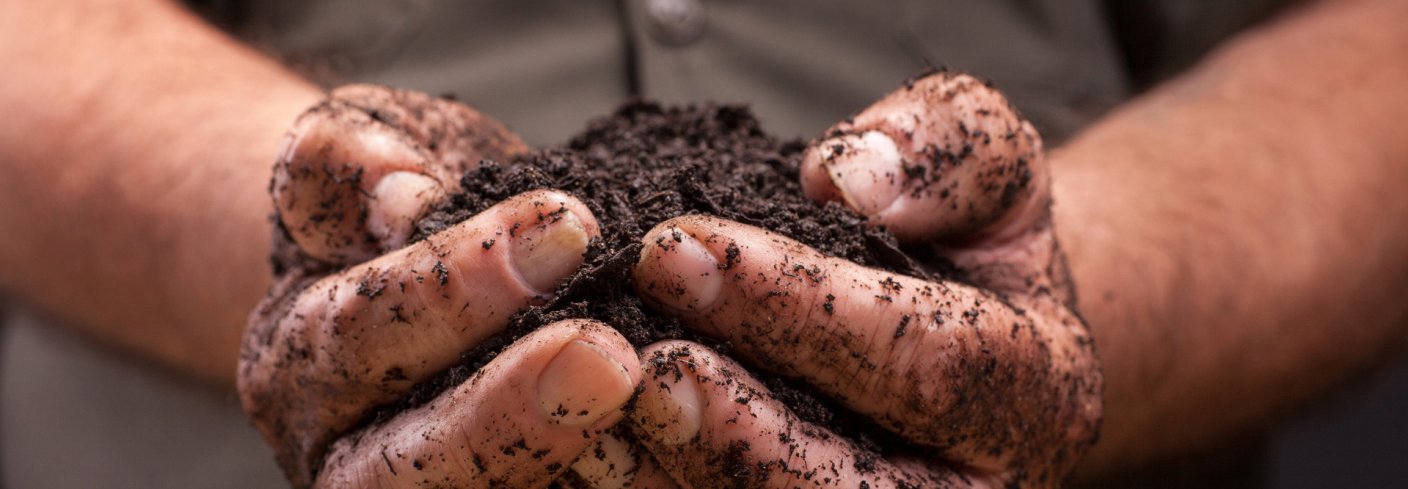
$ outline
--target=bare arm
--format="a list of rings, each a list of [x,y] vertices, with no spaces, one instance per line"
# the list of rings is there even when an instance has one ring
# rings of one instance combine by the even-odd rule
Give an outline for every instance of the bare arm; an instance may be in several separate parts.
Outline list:
[[[1234,41],[1194,71],[1118,111],[1054,155],[1057,228],[1081,293],[1080,304],[1097,338],[1107,380],[1106,428],[1086,467],[1094,472],[1194,447],[1266,421],[1267,417],[1319,394],[1356,371],[1370,367],[1402,343],[1408,302],[1408,171],[1408,29],[1408,4],[1394,1],[1353,1],[1313,6]]]
[[[0,97],[0,243],[0,290],[39,306],[103,339],[222,381],[232,382],[240,335],[248,313],[268,285],[269,200],[265,192],[272,161],[284,131],[297,114],[321,98],[320,91],[261,56],[218,33],[172,2],[156,0],[117,2],[71,0],[0,2],[0,61],[7,67]]]
[[[67,319],[103,340],[217,380],[233,383],[239,357],[242,400],[296,486],[381,487],[436,480],[453,487],[545,487],[593,442],[587,437],[614,426],[640,377],[635,353],[621,335],[592,320],[557,322],[510,346],[470,380],[384,423],[357,429],[365,411],[399,397],[504,325],[513,311],[549,291],[578,265],[596,220],[569,196],[540,191],[504,203],[436,237],[360,265],[368,250],[332,250],[331,244],[362,245],[339,232],[384,240],[375,255],[405,243],[408,220],[432,198],[433,177],[459,175],[464,163],[524,150],[523,144],[499,124],[463,106],[428,96],[365,86],[344,88],[297,120],[272,192],[293,238],[305,238],[303,251],[336,266],[288,272],[279,291],[300,308],[292,315],[260,309],[242,357],[240,343],[247,318],[269,283],[271,173],[286,128],[324,94],[268,60],[217,33],[171,2],[152,0],[113,1],[0,2],[0,60],[9,70],[0,85],[0,289]],[[367,279],[375,265],[401,284],[385,293],[359,294],[337,283]],[[520,231],[490,253],[465,233],[497,236],[509,228]],[[472,313],[439,316],[426,301],[476,303]],[[308,336],[336,354],[310,355],[291,352]],[[377,328],[403,319],[402,310],[424,328]],[[409,277],[433,268],[441,266],[439,280],[423,281]],[[294,274],[312,283],[305,294],[288,284]],[[360,344],[353,323],[375,332]],[[550,219],[538,208],[563,201]],[[325,321],[349,320],[340,328],[323,328]],[[321,277],[347,264],[348,272]],[[327,290],[344,292],[335,302]]]

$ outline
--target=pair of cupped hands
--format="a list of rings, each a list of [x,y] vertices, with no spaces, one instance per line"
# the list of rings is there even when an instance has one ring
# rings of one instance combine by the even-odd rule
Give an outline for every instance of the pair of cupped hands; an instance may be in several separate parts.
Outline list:
[[[1098,434],[1102,382],[1089,332],[1073,308],[1074,295],[1052,228],[1049,174],[1039,137],[996,90],[966,75],[938,73],[915,80],[819,137],[805,153],[800,178],[809,198],[840,202],[892,231],[906,245],[930,248],[961,271],[961,280],[925,280],[866,267],[821,253],[773,232],[701,214],[671,219],[648,232],[632,275],[638,296],[705,335],[731,343],[730,355],[811,387],[908,442],[909,449],[881,457],[796,416],[740,363],[696,343],[669,340],[637,350],[608,324],[586,320],[557,321],[522,338],[469,378],[416,407],[368,423],[368,412],[406,398],[415,386],[460,362],[460,355],[505,328],[513,313],[542,301],[579,266],[600,225],[586,205],[562,191],[540,190],[513,197],[459,224],[408,246],[416,220],[458,188],[460,175],[484,159],[504,161],[529,149],[501,124],[455,101],[376,86],[345,86],[298,119],[276,164],[271,189],[278,217],[277,283],[252,317],[238,371],[242,401],[295,487],[545,487],[555,483],[591,487],[1045,487],[1056,486]]]

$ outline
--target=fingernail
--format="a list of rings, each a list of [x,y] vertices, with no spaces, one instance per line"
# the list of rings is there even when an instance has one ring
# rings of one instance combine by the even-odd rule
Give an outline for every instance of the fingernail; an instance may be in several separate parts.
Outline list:
[[[719,296],[723,285],[723,278],[718,262],[707,248],[697,240],[678,228],[670,228],[658,234],[648,243],[650,256],[644,258],[660,273],[656,274],[657,282],[646,288],[646,293],[664,305],[680,311],[703,311],[712,306]]]
[[[575,271],[582,263],[590,239],[581,221],[569,210],[547,217],[535,227],[517,233],[513,240],[512,258],[515,266],[526,284],[540,293],[546,294],[554,290],[559,282]]]
[[[868,131],[858,136],[849,134],[818,143],[827,173],[840,192],[842,197],[853,209],[867,216],[873,216],[886,209],[899,198],[902,192],[905,175],[902,166],[902,160],[895,142],[889,136],[877,131]]]
[[[549,418],[560,424],[570,426],[586,426],[623,406],[633,393],[634,389],[628,373],[625,368],[600,347],[582,340],[574,340],[565,345],[550,362],[540,375],[538,382],[538,392],[540,407]]]
[[[413,172],[398,171],[384,175],[377,183],[372,192],[372,201],[369,206],[367,218],[367,230],[388,250],[400,248],[405,245],[412,232],[414,224],[441,196],[441,190],[437,181],[429,176]]]
[[[697,436],[702,425],[703,408],[701,392],[692,372],[675,362],[663,367],[658,367],[653,378],[645,380],[656,384],[648,387],[637,403],[637,416],[643,423],[640,427],[649,431],[649,436],[667,445],[676,446],[689,442]]]

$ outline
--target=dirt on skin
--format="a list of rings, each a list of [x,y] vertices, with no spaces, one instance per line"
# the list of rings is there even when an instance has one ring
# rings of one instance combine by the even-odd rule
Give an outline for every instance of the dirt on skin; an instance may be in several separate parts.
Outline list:
[[[573,194],[591,209],[602,233],[588,246],[583,265],[537,305],[510,317],[503,333],[460,355],[459,365],[415,385],[399,367],[388,368],[381,379],[348,369],[338,339],[326,355],[311,355],[306,333],[339,335],[340,306],[395,313],[384,321],[404,321],[402,299],[379,270],[318,281],[344,260],[322,263],[292,244],[290,230],[328,240],[335,250],[365,237],[374,254],[387,250],[365,230],[369,214],[355,204],[334,215],[318,210],[293,229],[281,214],[273,260],[281,279],[252,322],[242,358],[242,400],[295,484],[309,485],[321,467],[347,458],[324,460],[333,439],[357,445],[364,432],[376,434],[387,420],[467,381],[514,341],[542,326],[564,319],[595,319],[617,328],[638,347],[664,339],[693,340],[746,363],[740,366],[702,351],[687,356],[655,349],[642,363],[654,380],[675,371],[713,389],[731,389],[743,399],[790,407],[782,426],[762,425],[751,445],[714,446],[705,461],[643,439],[658,461],[674,456],[673,469],[711,471],[689,475],[697,486],[758,487],[777,475],[793,481],[838,476],[807,471],[851,467],[861,487],[871,483],[902,488],[968,486],[967,474],[986,475],[979,467],[944,463],[941,458],[1007,461],[1000,485],[1053,487],[1098,435],[1102,381],[1089,332],[1072,307],[1075,295],[1051,228],[1039,138],[1002,97],[970,77],[925,75],[834,128],[828,139],[881,130],[898,143],[932,142],[910,155],[903,167],[904,189],[915,197],[937,197],[930,207],[949,236],[969,236],[1005,216],[1030,217],[1010,225],[1025,232],[1000,243],[1003,257],[956,255],[966,263],[961,276],[927,250],[901,249],[889,232],[869,228],[863,218],[836,204],[821,205],[804,198],[797,180],[804,143],[770,138],[745,108],[726,106],[667,108],[637,101],[594,123],[568,144],[534,153],[432,153],[473,127],[458,125],[436,133],[447,124],[437,100],[378,101],[349,107],[354,119],[384,121],[434,168],[460,168],[463,189],[419,223],[413,240],[423,240],[507,199],[530,190],[551,189]],[[684,287],[678,280],[632,284],[644,233],[663,221],[692,214],[718,216],[790,237],[776,263],[738,244],[722,248],[721,273],[746,281],[740,269],[756,270],[759,288],[735,303],[747,317],[774,317],[764,325],[781,334],[728,334],[749,344],[732,345],[700,336],[635,296],[634,290],[669,291]],[[792,300],[781,284],[810,284],[823,271],[818,262],[838,266],[844,259],[880,269],[884,279],[871,275],[834,286],[876,292],[875,301],[914,304],[916,314],[893,318],[893,338],[924,338],[927,327],[957,326],[958,341],[937,341],[902,370],[881,372],[866,358],[875,341],[809,333],[828,322],[814,313],[790,320],[774,308],[806,304],[833,314],[855,304],[810,290],[805,303]],[[902,412],[877,416],[888,430],[815,394],[806,383],[769,374],[769,367],[791,369],[785,361],[759,353],[799,348],[827,356],[814,366],[872,373],[886,379],[880,387]],[[320,148],[302,173],[304,187],[271,187],[276,200],[306,191],[304,202],[363,201],[356,162],[327,159]],[[792,466],[790,457],[755,450],[762,439],[789,454],[799,453],[794,433],[825,440],[836,434],[853,443],[852,460],[823,467]],[[328,321],[288,313],[301,296],[318,300],[326,292],[332,307],[331,330],[312,331]],[[509,245],[520,224],[494,234],[453,243],[458,253]],[[672,419],[643,419],[645,409],[614,429],[621,438]],[[464,311],[505,317],[494,303],[466,305]],[[333,299],[339,287],[354,287],[360,298],[344,305]],[[909,114],[897,127],[876,123],[876,114]],[[538,204],[537,219],[552,219],[565,209]],[[901,225],[896,229],[914,239],[941,239]],[[890,461],[922,462],[931,469],[916,473]],[[937,375],[955,379],[935,390],[912,388],[929,385]],[[319,417],[316,408],[330,404],[352,407]],[[508,457],[522,448],[522,438],[500,446]],[[935,279],[978,286],[951,290]],[[400,285],[423,280],[411,269]],[[891,433],[904,433],[918,445],[910,446]],[[825,261],[804,244],[840,260]],[[842,155],[848,142],[825,148]],[[448,273],[433,267],[443,288]],[[556,476],[566,459],[547,468]],[[338,221],[321,230],[319,219]],[[713,357],[713,366],[692,361]]]
[[[867,225],[864,217],[836,203],[820,204],[803,196],[797,173],[805,142],[797,140],[781,141],[765,133],[747,107],[727,105],[669,107],[638,100],[622,106],[612,115],[595,121],[565,146],[543,150],[508,162],[487,161],[461,178],[463,189],[417,224],[414,242],[464,220],[512,196],[534,189],[557,189],[583,200],[600,222],[601,236],[590,244],[583,266],[560,285],[548,302],[516,314],[505,331],[463,354],[461,364],[416,387],[405,401],[378,409],[368,422],[375,422],[428,401],[449,387],[460,384],[517,339],[538,328],[562,319],[587,318],[599,320],[616,328],[638,348],[665,339],[692,339],[727,355],[731,346],[693,333],[671,315],[651,309],[635,295],[630,270],[640,256],[642,236],[660,222],[683,215],[708,214],[771,230],[816,248],[824,254],[917,277],[936,278],[950,274],[951,268],[919,265],[935,263],[932,255],[919,258],[900,247],[892,234]],[[904,444],[865,418],[814,394],[806,384],[768,374],[766,366],[754,365],[758,377],[803,420],[822,425],[881,455]],[[486,240],[481,246],[491,248],[495,243]]]

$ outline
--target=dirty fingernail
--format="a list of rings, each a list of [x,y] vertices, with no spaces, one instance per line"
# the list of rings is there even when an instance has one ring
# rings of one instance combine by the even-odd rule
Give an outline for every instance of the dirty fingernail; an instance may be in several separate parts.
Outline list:
[[[599,347],[583,340],[573,340],[563,347],[542,372],[538,380],[538,395],[540,406],[547,416],[559,424],[571,426],[586,426],[596,421],[625,404],[632,394],[634,387],[624,366]]]
[[[367,229],[387,250],[403,247],[411,235],[416,220],[441,198],[442,191],[437,181],[429,176],[413,172],[399,171],[384,175],[371,192],[372,200],[368,206]]]
[[[655,377],[647,378],[646,382],[655,383],[648,386],[637,402],[637,411],[635,415],[639,428],[646,430],[651,438],[670,446],[676,446],[692,441],[698,434],[702,424],[703,408],[701,392],[692,372],[683,366],[673,365],[668,368],[655,371]]]
[[[579,218],[571,212],[561,212],[547,217],[535,227],[520,232],[514,237],[512,253],[513,262],[525,283],[540,293],[546,294],[554,290],[559,282],[575,271],[582,263],[590,239],[585,228]]]
[[[859,135],[845,135],[819,143],[824,168],[848,205],[862,214],[873,216],[886,209],[901,196],[905,176],[899,151],[893,139],[879,131],[869,131]]]
[[[667,306],[680,311],[702,311],[712,306],[719,297],[723,283],[723,277],[717,260],[705,246],[687,233],[677,228],[669,228],[653,237],[647,237],[647,253],[642,260],[659,272],[655,274],[655,282],[644,292]]]

